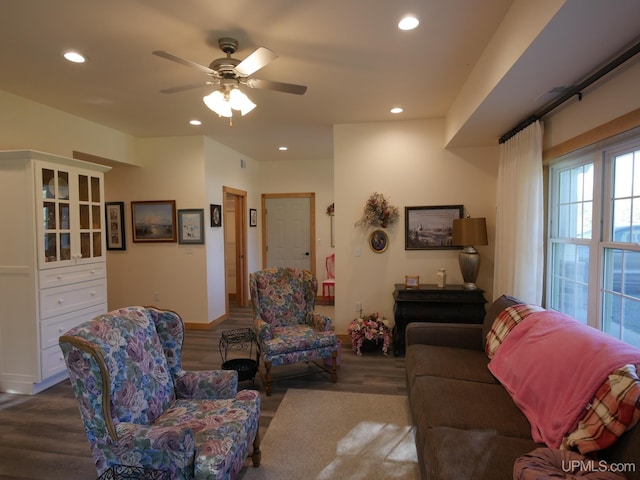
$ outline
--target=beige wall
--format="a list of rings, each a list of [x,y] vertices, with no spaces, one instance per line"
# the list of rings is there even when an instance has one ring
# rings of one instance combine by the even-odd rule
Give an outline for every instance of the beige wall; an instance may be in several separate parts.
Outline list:
[[[444,149],[444,119],[361,124],[335,125],[334,130],[334,179],[336,207],[336,331],[345,334],[349,322],[356,315],[355,304],[361,302],[365,313],[380,312],[389,318],[393,318],[393,292],[395,283],[404,283],[404,275],[419,275],[421,283],[436,284],[436,269],[443,268],[447,269],[448,283],[462,283],[457,250],[404,250],[404,206],[465,205],[465,212],[474,217],[486,217],[489,237],[489,246],[477,248],[482,258],[477,285],[487,291],[486,298],[491,298],[493,270],[493,241],[495,230],[495,194],[499,148],[468,148],[451,151]],[[353,226],[360,217],[365,201],[374,192],[384,193],[401,212],[401,220],[386,229],[389,239],[389,248],[381,254],[373,253],[367,241],[373,228],[363,230]]]
[[[331,245],[330,217],[326,214],[327,207],[334,202],[334,176],[332,159],[316,161],[306,161],[286,160],[275,162],[266,162],[261,165],[261,175],[259,189],[261,194],[286,193],[300,193],[315,192],[315,202],[316,214],[315,218],[316,234],[315,242],[316,254],[316,276],[320,282],[326,278],[325,271],[325,260],[328,255],[334,253],[334,249]]]

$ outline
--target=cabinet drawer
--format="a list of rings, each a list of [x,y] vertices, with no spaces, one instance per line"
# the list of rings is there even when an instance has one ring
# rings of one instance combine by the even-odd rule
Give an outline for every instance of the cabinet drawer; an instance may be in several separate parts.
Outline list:
[[[66,365],[62,351],[57,345],[48,348],[41,351],[41,378],[44,379],[66,370]]]
[[[106,279],[93,281],[46,289],[40,291],[40,299],[41,319],[47,318],[60,315],[107,302],[106,293]]]
[[[107,312],[107,304],[101,304],[94,307],[77,311],[56,317],[48,318],[42,321],[40,327],[40,348],[44,349],[58,344],[58,338],[72,328],[99,315]]]
[[[75,283],[99,279],[106,277],[106,263],[98,263],[58,268],[43,270],[39,272],[40,289],[62,286]]]

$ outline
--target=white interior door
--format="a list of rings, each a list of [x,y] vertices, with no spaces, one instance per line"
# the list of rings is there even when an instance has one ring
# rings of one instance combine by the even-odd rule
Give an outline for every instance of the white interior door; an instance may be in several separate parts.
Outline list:
[[[266,215],[266,267],[293,267],[312,271],[311,264],[312,255],[310,238],[311,198],[307,197],[284,197],[280,198],[265,198]]]

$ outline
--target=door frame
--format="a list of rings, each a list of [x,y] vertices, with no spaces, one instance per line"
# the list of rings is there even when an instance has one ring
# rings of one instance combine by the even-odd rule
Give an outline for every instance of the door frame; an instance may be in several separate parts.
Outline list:
[[[247,192],[231,187],[223,186],[223,212],[226,212],[228,194],[235,196],[235,226],[236,256],[235,260],[236,268],[236,301],[238,305],[244,307],[248,306],[248,281],[247,248]],[[226,281],[226,250],[224,254],[225,260],[225,304],[226,312],[229,313],[229,299]],[[222,228],[226,228],[224,223]]]
[[[262,194],[261,199],[262,225],[262,268],[266,268],[267,262],[267,255],[268,245],[266,244],[267,234],[267,213],[266,203],[267,199],[290,198],[309,198],[310,212],[309,210],[310,219],[309,226],[310,271],[316,277],[316,254],[315,233],[316,229],[315,222],[315,192],[304,192],[302,193],[284,193]]]

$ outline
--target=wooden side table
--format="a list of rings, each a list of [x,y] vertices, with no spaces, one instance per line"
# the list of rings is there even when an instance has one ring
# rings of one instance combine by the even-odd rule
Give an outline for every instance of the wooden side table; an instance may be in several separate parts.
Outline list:
[[[406,325],[413,322],[462,323],[482,323],[484,319],[486,299],[484,297],[484,291],[480,289],[469,290],[460,285],[448,285],[442,288],[435,285],[422,284],[417,288],[408,288],[403,284],[396,284],[393,295],[394,299],[394,313],[395,323],[393,339],[393,345],[394,355],[404,355],[405,347],[405,333]]]

